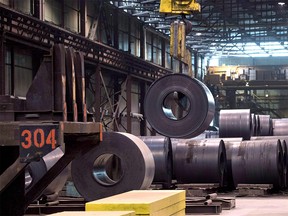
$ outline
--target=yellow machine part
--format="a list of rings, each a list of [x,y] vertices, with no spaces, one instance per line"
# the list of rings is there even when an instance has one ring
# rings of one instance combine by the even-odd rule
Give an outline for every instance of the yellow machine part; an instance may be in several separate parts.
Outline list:
[[[186,42],[185,23],[182,21],[177,21],[179,20],[172,22],[170,29],[170,55],[179,59],[183,59],[185,57],[186,49]]]
[[[181,14],[190,14],[193,12],[200,12],[201,8],[200,9],[200,4],[198,3],[194,0],[160,0],[160,7],[159,12],[162,13]]]

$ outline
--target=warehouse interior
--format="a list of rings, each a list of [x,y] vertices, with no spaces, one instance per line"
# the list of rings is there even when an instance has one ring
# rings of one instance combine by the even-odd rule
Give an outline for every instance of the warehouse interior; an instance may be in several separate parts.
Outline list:
[[[139,191],[139,195],[134,195],[135,202],[144,202],[147,191],[152,193],[149,197],[162,200],[174,197],[167,207],[150,212],[138,212],[137,208],[120,209],[136,211],[119,215],[216,215],[287,215],[288,177],[288,146],[288,24],[288,0],[81,0],[0,0],[0,191],[1,215],[58,215],[92,214],[97,209],[103,211],[98,203],[103,199],[118,195],[122,201],[129,197],[129,191]],[[106,206],[107,215],[115,215]]]

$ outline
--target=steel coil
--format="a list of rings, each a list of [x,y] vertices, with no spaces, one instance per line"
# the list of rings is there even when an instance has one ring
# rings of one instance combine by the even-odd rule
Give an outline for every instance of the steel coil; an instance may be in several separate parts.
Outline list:
[[[226,170],[226,155],[225,146],[223,141],[218,139],[197,140],[193,140],[180,140],[177,144],[175,155],[174,168],[175,176],[178,183],[216,183],[220,185],[218,186],[223,186],[224,178],[224,174]]]
[[[288,137],[288,119],[273,119],[273,135],[276,136],[283,136],[287,135]]]
[[[29,164],[25,171],[25,187],[26,193],[31,189],[33,185],[41,179],[46,173],[64,154],[61,148],[59,147],[54,150],[46,155],[42,158],[41,158],[39,162],[33,162]],[[43,192],[42,195],[48,196],[53,194],[54,195],[52,196],[57,198],[59,192],[61,191],[65,184],[67,180],[68,176],[68,168],[65,168],[47,187]]]
[[[170,187],[172,182],[172,148],[170,138],[161,136],[141,136],[140,139],[147,145],[151,152],[152,152],[155,164],[155,173],[153,181],[153,184],[163,184],[164,187]]]
[[[283,172],[283,153],[280,140],[278,138],[273,140],[264,140],[242,141],[238,148],[232,148],[232,165],[234,185],[243,184],[273,184],[275,188],[279,188],[282,186]]]
[[[288,149],[286,140],[282,140],[282,144],[283,156],[283,168],[284,166],[283,171],[283,185],[286,189],[288,186]]]
[[[234,110],[222,110],[220,111],[219,124],[219,137],[223,138],[228,137],[243,137],[244,140],[249,140],[251,136],[252,132],[252,129],[251,114],[249,109],[236,109]]]
[[[74,159],[71,166],[71,175],[75,186],[78,192],[88,201],[106,197],[132,190],[143,189],[149,188],[154,178],[155,166],[153,156],[151,152],[145,143],[137,137],[127,133],[113,132],[103,132],[103,140],[99,145],[92,149],[87,153]]]
[[[68,167],[66,167],[53,181],[49,184],[43,192],[44,195],[51,195],[55,194],[58,195],[58,194],[63,188],[68,178]],[[43,157],[45,164],[47,170],[51,170],[50,169],[64,154],[64,153],[60,147],[59,147],[55,149],[55,150],[48,154]],[[50,197],[54,197],[56,196],[52,196]]]
[[[35,184],[37,182],[44,176],[47,171],[47,169],[44,161],[42,160],[35,162],[37,161],[32,162],[26,167],[25,172],[25,192],[27,193]]]
[[[287,153],[288,155],[287,148],[287,144],[288,136],[261,136],[259,137],[251,137],[251,140],[272,140],[279,139],[281,143],[281,145],[283,152],[283,186],[286,187],[288,186],[287,183],[287,172],[288,158]]]
[[[272,118],[271,120],[270,115],[258,115],[259,121],[259,136],[268,136],[272,135]]]
[[[145,116],[150,125],[159,133],[167,137],[182,138],[190,138],[199,135],[207,129],[214,116],[215,106],[214,99],[208,88],[201,82],[184,74],[170,74],[162,77],[153,82],[146,94],[144,104],[144,108]]]
[[[239,147],[243,139],[241,138],[237,139],[230,139],[223,140],[225,145],[226,152],[227,166],[227,181],[225,186],[226,186],[231,189],[235,189],[236,185],[234,185],[233,174],[232,164],[233,156],[232,152],[236,150],[234,149],[239,149]]]

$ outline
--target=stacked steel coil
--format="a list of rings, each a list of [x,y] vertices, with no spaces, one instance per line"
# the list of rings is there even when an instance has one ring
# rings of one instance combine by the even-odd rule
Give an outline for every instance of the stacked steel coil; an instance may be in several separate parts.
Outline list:
[[[172,182],[172,147],[170,138],[161,136],[143,136],[139,137],[148,147],[152,153],[154,159],[155,165],[155,173],[154,178],[152,183],[155,184],[162,184],[164,188],[168,188],[171,186]]]
[[[288,119],[273,119],[273,135],[276,136],[286,136],[284,135],[288,136]]]
[[[216,183],[220,185],[218,186],[223,186],[224,180],[224,174],[226,170],[226,155],[225,146],[223,141],[218,139],[214,140],[213,139],[199,140],[195,140],[189,139],[187,140],[179,140],[176,149],[174,159],[174,169],[175,175],[177,182],[182,183]]]
[[[147,145],[142,140],[135,136],[127,133],[113,132],[103,132],[103,141],[97,146],[84,155],[77,158],[72,161],[71,171],[71,175],[77,190],[85,199],[89,201],[137,189],[147,189],[151,184],[153,180],[155,171],[155,165],[153,156]]]
[[[215,106],[214,99],[208,88],[201,82],[184,74],[170,74],[162,77],[153,82],[149,88],[145,97],[144,106],[145,117],[151,126],[159,133],[165,136],[173,138],[192,138],[204,132],[208,127],[214,116]]]
[[[253,132],[252,128],[252,124],[251,117],[250,109],[238,109],[236,110],[222,110],[220,111],[219,124],[219,137],[243,137],[244,140],[249,140]]]
[[[231,162],[234,185],[243,184],[273,184],[274,188],[281,188],[283,185],[283,152],[280,140],[278,139],[269,140],[265,139],[266,140],[257,140],[243,141],[237,146],[232,149]]]

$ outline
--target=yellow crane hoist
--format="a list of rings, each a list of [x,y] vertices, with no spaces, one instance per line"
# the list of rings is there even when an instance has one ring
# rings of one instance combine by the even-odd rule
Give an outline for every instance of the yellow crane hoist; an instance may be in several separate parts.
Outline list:
[[[182,19],[184,20],[177,20],[172,23],[170,29],[170,55],[180,59],[184,59],[185,58],[186,48],[186,34],[190,29],[191,31],[191,24],[189,21]],[[160,0],[160,7],[159,11],[160,13],[171,14],[180,14],[184,16],[185,15],[190,14],[194,12],[200,12],[200,4],[195,1],[197,0]]]
[[[160,0],[160,7],[159,11],[160,13],[175,14],[191,14],[191,13],[196,11],[200,12],[200,4],[198,3],[194,0]]]

